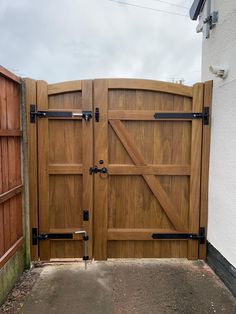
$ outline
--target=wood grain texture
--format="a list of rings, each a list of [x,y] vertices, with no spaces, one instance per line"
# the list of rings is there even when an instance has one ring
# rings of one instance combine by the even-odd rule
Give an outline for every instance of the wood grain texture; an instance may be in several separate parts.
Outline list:
[[[108,214],[107,210],[108,208],[108,183],[107,179],[103,179],[99,176],[94,176],[94,258],[98,260],[107,260],[107,236]],[[94,108],[99,107],[100,111],[100,119],[99,123],[94,122],[94,162],[96,165],[100,159],[104,161],[103,167],[108,167],[108,126],[107,111],[108,107],[107,96],[108,89],[107,88],[107,80],[94,80]]]
[[[154,115],[157,111],[145,110],[128,110],[124,111],[120,110],[113,110],[108,113],[108,117],[109,119],[122,120],[127,120],[150,121],[154,121],[156,120],[154,116]],[[163,111],[158,110],[158,114],[159,113],[165,112],[166,113],[181,113],[183,112],[188,113],[192,113],[193,112],[183,111]],[[190,121],[192,119],[182,119],[180,118],[175,120],[180,121],[184,121],[188,120]],[[158,121],[162,120],[163,121],[172,120],[167,118],[160,119],[159,117]]]
[[[38,161],[37,140],[38,142],[37,133],[37,123],[30,123],[30,104],[36,104],[36,81],[31,79],[26,78],[28,79],[24,79],[25,88],[26,116],[27,137],[28,157],[28,170],[29,192],[29,202],[30,224],[30,229],[34,228],[38,228]],[[31,241],[31,245],[30,249],[32,262],[38,260],[39,256],[38,245],[32,245],[32,238]]]
[[[143,229],[133,228],[135,229],[123,228],[125,229],[118,228],[114,228],[116,229],[108,229],[108,240],[123,240],[127,241],[132,240],[141,240],[150,241],[152,238],[152,234],[155,233],[180,233],[177,231],[173,231],[173,229],[160,229],[162,228],[157,229],[153,229],[149,228]]]
[[[1,179],[1,189],[2,189],[1,193],[7,192],[9,188],[9,177],[8,170],[9,166],[8,145],[8,137],[0,138],[1,142]],[[1,129],[7,129],[7,89],[8,83],[6,79],[0,76],[0,93],[1,101],[0,106],[1,113],[0,117]],[[10,224],[10,203],[8,200],[3,206],[3,218],[4,234],[4,238],[1,240],[4,241],[4,252],[10,249],[11,245],[10,235],[11,231]]]
[[[172,202],[169,198],[167,194],[162,187],[158,179],[153,175],[149,175],[143,174],[144,179],[155,196],[163,208],[167,216],[175,228],[180,231],[185,231],[185,227],[181,221],[176,213],[174,204]],[[125,148],[133,161],[137,165],[142,166],[146,166],[146,162],[133,143],[125,129],[123,125],[120,121],[109,121],[112,127],[120,139]]]
[[[49,179],[48,175],[49,143],[49,132],[48,119],[37,119],[38,133],[38,191],[39,195],[38,200],[38,206],[39,215],[38,213],[39,229],[39,234],[48,232],[50,227],[49,196]],[[42,111],[48,109],[48,102],[47,83],[44,81],[37,81],[37,109]],[[39,245],[40,259],[44,261],[50,260],[50,241],[40,241]]]
[[[83,172],[83,168],[82,164],[49,164],[48,169],[48,173],[51,174],[82,174]]]
[[[0,267],[2,267],[15,251],[18,247],[17,244],[20,238],[22,240],[23,231],[22,222],[22,197],[21,193],[23,189],[21,177],[21,138],[22,136],[20,114],[20,85],[21,81],[16,76],[0,66]]]
[[[71,92],[81,91],[82,82],[80,81],[68,81],[66,82],[57,83],[53,84],[49,84],[48,87],[47,91],[48,95],[60,94],[64,93]]]
[[[13,197],[18,194],[22,192],[23,186],[21,185],[18,186],[2,194],[0,194],[0,204],[4,203],[5,202]]]
[[[5,255],[0,256],[0,268],[2,268],[7,262],[16,252],[24,243],[24,239],[25,238],[21,237],[3,254]]]
[[[13,81],[19,84],[21,84],[21,78],[16,75],[5,68],[1,66],[0,67],[0,75]]]
[[[38,110],[69,111],[80,112],[84,110],[94,111],[98,107],[100,111],[100,122],[72,118],[62,119],[38,119],[39,199],[39,226],[40,231],[62,233],[85,229],[89,235],[89,256],[99,260],[116,257],[178,257],[198,258],[198,242],[185,240],[152,240],[151,233],[199,233],[199,219],[205,224],[206,210],[199,214],[202,144],[202,120],[154,120],[154,112],[202,112],[203,100],[203,84],[197,84],[193,87],[154,81],[117,79],[99,79],[95,80],[78,81],[47,85],[46,82],[38,82]],[[70,240],[53,240],[40,242],[40,256],[42,260],[68,259],[81,257],[83,253],[83,244],[79,235]],[[89,174],[89,168],[96,165],[107,168],[109,175]],[[89,222],[83,221],[83,210],[89,210]],[[202,189],[206,187],[203,182]]]
[[[200,197],[200,187],[201,165],[201,156],[202,134],[202,121],[192,120],[192,130],[191,153],[191,165],[190,188],[190,197],[189,228],[189,232],[198,234],[199,230],[199,219]],[[193,111],[202,112],[203,108],[203,83],[196,83],[193,88]],[[197,241],[189,240],[188,247],[188,259],[198,259],[198,249],[199,245]]]
[[[93,226],[93,179],[89,174],[89,167],[93,165],[93,126],[92,121],[86,122],[83,118],[52,119],[47,118],[45,119],[38,119],[38,153],[39,159],[38,170],[39,176],[39,233],[54,232],[62,233],[85,229],[88,233],[90,239],[89,244],[89,254],[91,259],[93,254],[92,250],[93,240],[92,230]],[[49,85],[45,82],[41,81],[37,82],[38,110],[80,112],[84,110],[92,111],[92,81],[87,80],[82,82],[78,81]],[[40,242],[40,259],[43,260],[75,258],[82,257],[83,253],[83,248],[81,236],[75,236],[70,240],[49,240]],[[88,209],[90,214],[90,218],[88,222],[83,222],[83,209]]]
[[[135,79],[121,79],[117,78],[119,79],[111,79],[107,80],[109,89],[134,89],[139,90],[158,91],[178,95],[191,97],[192,95],[192,87],[176,84],[165,82],[149,80]]]
[[[23,133],[21,130],[0,130],[0,136],[9,136],[16,137],[18,136],[22,137]]]
[[[150,239],[150,235],[153,230],[171,233],[182,232],[188,232],[188,226],[191,219],[189,211],[190,205],[190,179],[191,173],[192,120],[178,120],[160,121],[153,119],[153,113],[158,112],[193,112],[192,100],[191,96],[184,94],[180,91],[175,93],[170,88],[169,93],[160,87],[137,81],[108,80],[104,85],[100,82],[100,92],[103,96],[103,101],[97,101],[95,93],[94,98],[94,106],[103,109],[105,103],[107,118],[103,140],[106,138],[107,143],[103,145],[103,151],[108,151],[108,160],[106,164],[110,176],[102,181],[108,191],[105,202],[103,202],[103,229],[107,230],[107,235],[102,234],[104,240],[95,239],[95,243],[102,243],[102,250],[106,241],[106,257],[188,257],[188,240],[157,241]],[[95,176],[95,190],[100,191],[101,181]],[[100,155],[95,153],[95,164],[97,159],[101,159]],[[99,129],[99,123],[95,124],[95,128]],[[97,139],[97,133],[95,132],[95,146]],[[95,214],[97,210],[95,201]],[[101,89],[104,88],[103,95]],[[101,154],[101,149],[97,149]]]
[[[144,174],[159,175],[190,175],[190,166],[186,165],[152,165],[148,164],[143,166],[141,165],[135,166],[137,165],[120,165],[110,164],[108,167],[108,171],[110,175],[140,175]]]
[[[209,81],[204,83],[204,107],[209,107],[209,112],[210,116],[209,125],[203,125],[202,138],[202,154],[201,159],[202,157],[201,166],[201,190],[200,213],[200,227],[205,227],[207,237],[208,214],[208,195],[209,173],[209,164],[210,148],[211,128],[211,124],[212,102],[212,93],[213,81]],[[200,244],[199,249],[199,259],[206,259],[206,243],[204,244]]]
[[[89,173],[89,169],[93,164],[93,149],[94,145],[93,138],[93,120],[87,121],[83,119],[82,124],[82,143],[83,175],[83,179],[82,183],[83,187],[83,210],[89,210],[89,221],[83,221],[83,230],[86,230],[90,240],[88,242],[88,254],[91,259],[93,256],[93,177]],[[82,81],[82,111],[93,111],[93,83],[91,80]]]

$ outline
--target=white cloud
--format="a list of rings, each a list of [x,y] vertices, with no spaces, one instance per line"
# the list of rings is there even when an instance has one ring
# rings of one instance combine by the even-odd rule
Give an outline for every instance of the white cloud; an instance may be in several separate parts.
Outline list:
[[[15,70],[21,75],[53,82],[77,79],[103,77],[131,77],[148,78],[160,80],[168,80],[175,76],[183,77],[189,85],[200,79],[201,45],[201,36],[195,33],[196,24],[187,18],[121,5],[105,0],[20,0],[10,1],[0,0],[0,63],[11,70]],[[126,2],[188,14],[187,10],[165,5],[153,0],[131,0]],[[176,3],[191,6],[192,1],[170,0]]]

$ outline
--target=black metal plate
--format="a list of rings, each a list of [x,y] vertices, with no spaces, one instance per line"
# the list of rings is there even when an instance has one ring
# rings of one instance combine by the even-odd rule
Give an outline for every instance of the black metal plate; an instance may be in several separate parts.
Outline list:
[[[197,119],[202,119],[203,115],[202,113],[175,113],[161,112],[159,113],[155,113],[154,116],[155,119],[190,119],[188,120]]]
[[[56,111],[38,111],[37,114],[38,117],[72,117],[72,112],[64,112],[60,111],[62,112]]]

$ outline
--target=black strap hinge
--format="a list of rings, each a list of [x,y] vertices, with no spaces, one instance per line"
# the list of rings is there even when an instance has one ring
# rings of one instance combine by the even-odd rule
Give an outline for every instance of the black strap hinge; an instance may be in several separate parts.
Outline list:
[[[209,107],[204,107],[203,110],[203,115],[202,113],[203,117],[203,125],[209,125],[209,121],[210,117]]]
[[[200,244],[205,244],[206,238],[205,232],[205,228],[203,227],[201,227],[199,231],[199,234],[185,233],[156,233],[152,234],[152,238],[154,239],[161,240],[198,240]]]
[[[38,229],[36,228],[32,228],[32,245],[37,245],[39,240],[57,239],[73,239],[73,234],[71,233],[48,233],[38,234]]]
[[[37,117],[42,118],[48,118],[52,117],[65,118],[82,117],[85,121],[89,121],[93,116],[93,115],[92,111],[82,111],[81,113],[75,112],[74,113],[69,111],[37,111],[37,108],[35,104],[31,104],[30,107],[30,121],[31,123],[35,123]]]
[[[202,119],[204,125],[208,125],[209,123],[209,107],[204,107],[202,112],[189,113],[185,112],[157,112],[154,114],[154,118],[158,120],[158,119],[163,120],[161,119],[172,120],[178,119],[182,120],[186,119],[189,120]]]

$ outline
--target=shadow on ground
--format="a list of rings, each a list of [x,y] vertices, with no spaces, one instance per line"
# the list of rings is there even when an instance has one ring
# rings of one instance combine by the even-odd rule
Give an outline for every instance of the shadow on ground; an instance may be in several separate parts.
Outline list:
[[[22,305],[20,313],[27,314],[57,313],[80,314],[120,314],[133,313],[138,314],[161,313],[179,313],[184,314],[199,313],[225,313],[230,314],[236,313],[236,300],[206,264],[202,262],[192,262],[184,260],[113,260],[105,262],[93,262],[88,265],[87,271],[85,271],[82,263],[51,265],[35,268],[31,271],[38,274],[35,284]]]

